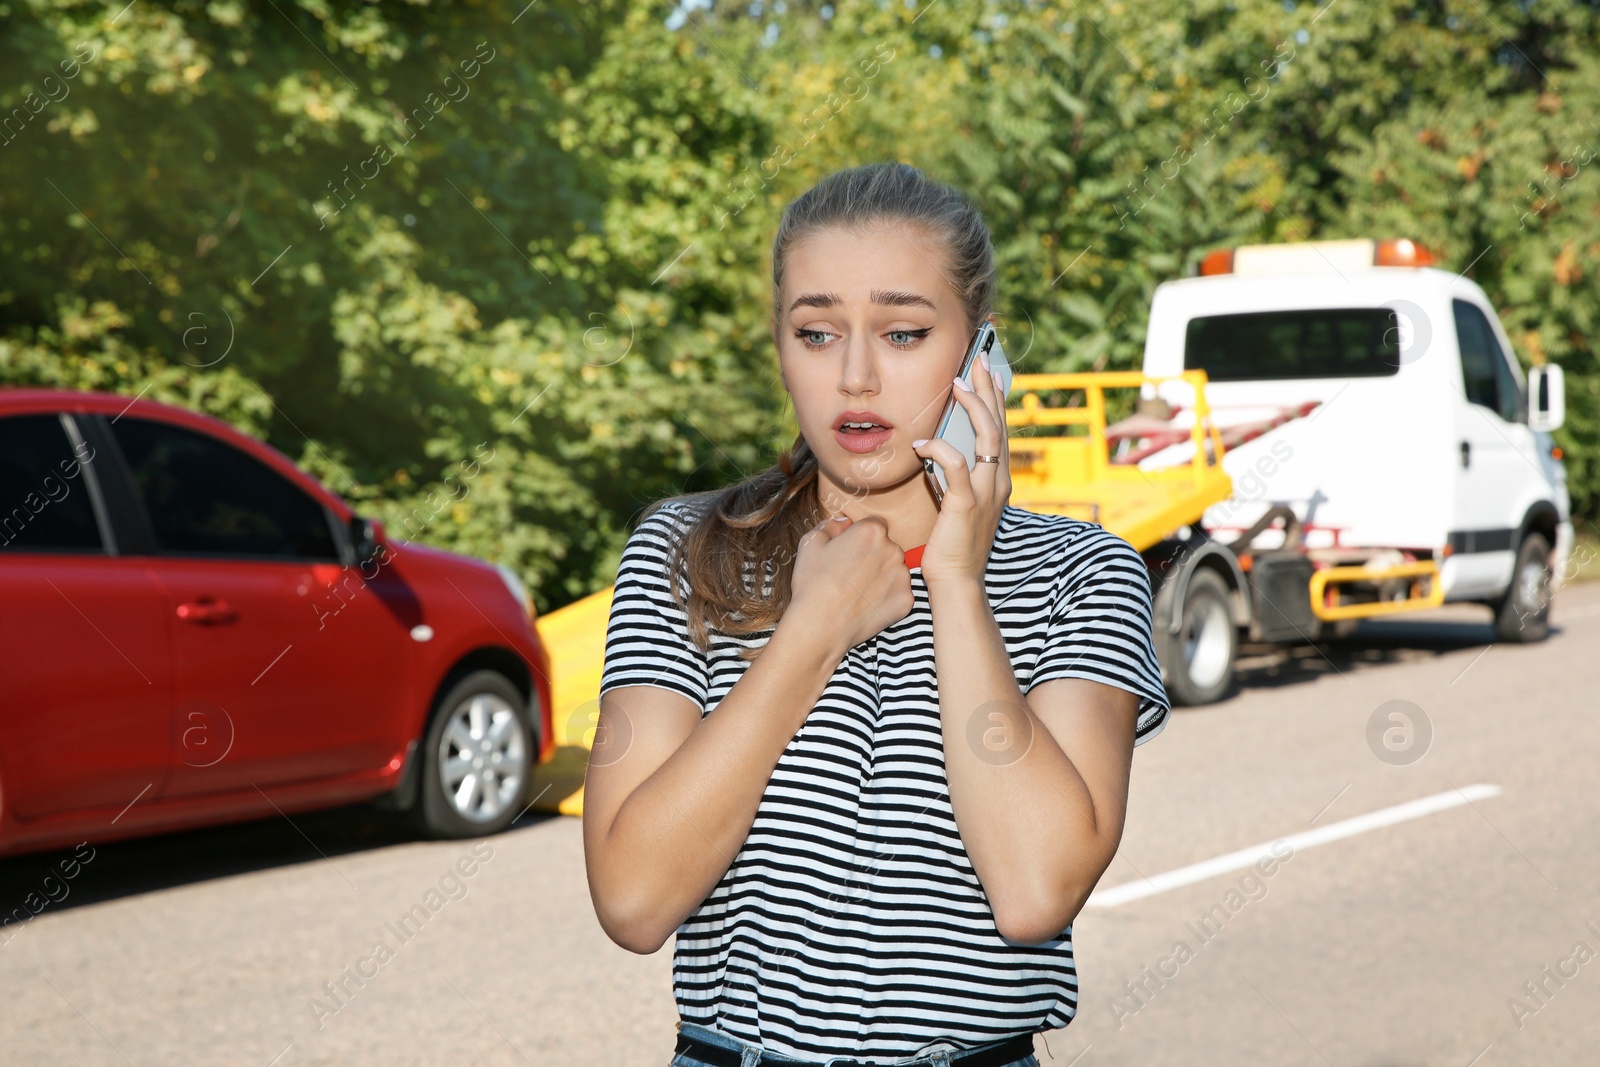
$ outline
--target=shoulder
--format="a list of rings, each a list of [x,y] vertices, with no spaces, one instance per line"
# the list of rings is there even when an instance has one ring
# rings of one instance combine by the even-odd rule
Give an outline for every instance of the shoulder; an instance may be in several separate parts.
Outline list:
[[[1086,551],[1104,551],[1111,542],[1127,545],[1125,541],[1097,524],[1065,515],[1038,513],[1008,504],[1002,516],[995,543],[996,550],[1008,558],[1049,557],[1060,559],[1076,557]]]
[[[1049,561],[1055,565],[1052,570],[1061,587],[1068,588],[1092,577],[1123,578],[1131,582],[1148,584],[1148,573],[1141,555],[1125,539],[1097,524],[1065,515],[1035,513],[1008,504],[1002,522],[1002,530],[1005,534],[1004,553],[1011,562],[1036,565]]]
[[[646,507],[627,540],[629,550],[635,554],[665,554],[676,544],[680,542],[702,513],[706,501],[698,494],[664,498]]]

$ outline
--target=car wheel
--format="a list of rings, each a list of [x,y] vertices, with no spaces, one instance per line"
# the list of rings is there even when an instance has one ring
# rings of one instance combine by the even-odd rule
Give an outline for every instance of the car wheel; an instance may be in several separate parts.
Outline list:
[[[1530,533],[1523,540],[1518,551],[1510,585],[1505,595],[1491,605],[1495,613],[1496,639],[1506,642],[1527,643],[1542,641],[1548,636],[1551,599],[1552,569],[1550,563],[1550,543],[1542,533]]]
[[[1231,688],[1237,644],[1237,632],[1229,607],[1229,593],[1223,579],[1212,570],[1199,570],[1193,574],[1185,591],[1180,628],[1176,634],[1161,633],[1160,658],[1165,668],[1167,693],[1176,705],[1197,706],[1218,701]]]
[[[509,680],[493,670],[478,670],[465,675],[448,688],[434,708],[420,751],[419,796],[410,810],[418,828],[426,837],[461,838],[494,834],[506,828],[520,814],[536,751],[534,732],[524,698]]]

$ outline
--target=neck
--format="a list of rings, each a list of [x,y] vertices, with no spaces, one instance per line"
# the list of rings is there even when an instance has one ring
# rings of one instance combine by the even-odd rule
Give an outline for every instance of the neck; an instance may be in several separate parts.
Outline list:
[[[866,491],[841,486],[819,470],[818,490],[824,516],[843,514],[856,521],[870,517],[882,519],[887,525],[889,539],[906,551],[926,543],[939,512],[920,469],[913,477],[895,485]]]

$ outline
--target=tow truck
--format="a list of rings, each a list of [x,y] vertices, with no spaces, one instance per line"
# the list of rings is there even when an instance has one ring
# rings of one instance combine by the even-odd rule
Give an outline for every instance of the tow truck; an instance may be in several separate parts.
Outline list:
[[[1486,604],[1502,642],[1538,641],[1547,636],[1552,597],[1564,577],[1573,539],[1562,452],[1549,436],[1564,419],[1564,382],[1558,365],[1535,366],[1524,376],[1486,294],[1469,280],[1434,267],[1431,253],[1409,239],[1312,242],[1219,249],[1201,259],[1197,276],[1162,284],[1154,294],[1142,372],[1016,376],[1008,403],[1014,504],[1098,521],[1141,551],[1153,577],[1156,646],[1169,696],[1178,704],[1209,704],[1230,691],[1240,636],[1259,643],[1315,641],[1325,634],[1348,635],[1357,619],[1419,611],[1457,600]],[[1105,390],[1120,387],[1140,390],[1135,413],[1107,425]]]

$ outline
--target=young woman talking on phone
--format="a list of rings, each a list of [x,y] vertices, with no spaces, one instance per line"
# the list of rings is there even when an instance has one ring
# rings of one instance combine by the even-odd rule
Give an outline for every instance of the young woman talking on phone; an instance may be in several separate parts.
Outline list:
[[[1137,551],[1096,524],[1011,507],[1003,395],[981,367],[969,392],[954,381],[977,327],[991,317],[996,277],[989,231],[963,195],[904,164],[875,164],[831,174],[787,207],[773,243],[774,344],[801,435],[774,467],[721,490],[666,499],[646,511],[623,551],[607,632],[598,728],[586,780],[583,832],[589,890],[607,936],[634,953],[654,953],[675,933],[673,984],[679,1017],[675,1067],[872,1063],[964,1067],[1033,1067],[1033,1033],[1069,1024],[1078,999],[1070,926],[1120,844],[1134,746],[1159,732],[1170,713],[1151,640],[1151,582]],[[976,430],[975,462],[934,434],[952,394]],[[938,503],[923,457],[941,466],[949,486]]]

